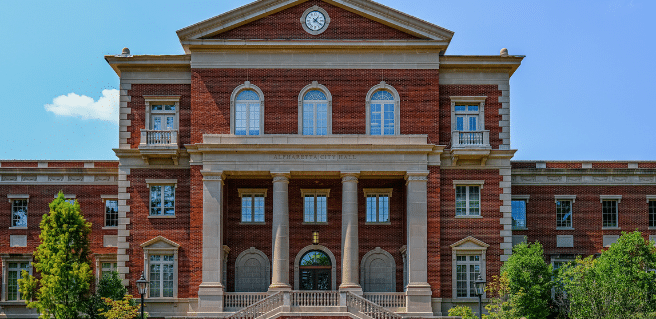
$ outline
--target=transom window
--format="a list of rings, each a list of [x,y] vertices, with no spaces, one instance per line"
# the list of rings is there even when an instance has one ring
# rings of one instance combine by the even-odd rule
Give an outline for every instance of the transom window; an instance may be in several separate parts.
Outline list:
[[[265,199],[267,191],[266,189],[238,189],[241,200],[241,223],[265,223]]]
[[[370,135],[395,135],[395,100],[392,94],[386,90],[378,90],[371,96],[370,113]]]
[[[526,207],[527,203],[526,200],[517,200],[513,199],[511,203],[512,213],[512,229],[526,229]]]
[[[602,200],[602,227],[618,227],[618,212],[617,208],[618,200]]]
[[[456,256],[456,289],[457,297],[461,298],[476,297],[475,286],[475,282],[481,271],[480,256],[476,255],[472,255],[470,256]]]
[[[151,255],[149,262],[150,297],[173,297],[174,285],[174,255]]]
[[[108,199],[106,200],[105,201],[105,227],[117,227],[118,225],[118,200],[114,199]]]
[[[261,104],[259,95],[253,90],[247,90],[240,91],[235,100],[235,126],[234,135],[261,135],[260,120],[261,115],[260,112],[260,104]]]
[[[12,202],[12,214],[11,227],[27,227],[28,199],[13,199]]]
[[[303,96],[303,135],[328,135],[328,100],[325,94],[318,90],[310,90]]]
[[[656,227],[656,200],[650,200],[649,203],[649,227]]]
[[[30,273],[31,267],[29,262],[9,262],[7,270],[7,300],[21,300],[23,299],[19,290],[18,280],[22,278],[22,271],[25,270]]]
[[[572,201],[568,200],[556,200],[556,216],[557,222],[556,227],[568,228],[572,228]]]
[[[480,216],[480,186],[456,186],[456,216]]]
[[[175,216],[175,185],[151,185],[150,188],[150,216]]]
[[[304,222],[309,223],[323,223],[327,222],[327,200],[329,193],[328,189],[321,190],[307,189],[302,189],[301,191],[304,203]]]

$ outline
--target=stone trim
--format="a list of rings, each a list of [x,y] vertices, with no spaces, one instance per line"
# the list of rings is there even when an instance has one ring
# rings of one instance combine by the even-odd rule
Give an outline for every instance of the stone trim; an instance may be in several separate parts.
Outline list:
[[[501,261],[503,262],[507,261],[512,254],[513,233],[512,228],[512,202],[511,171],[510,167],[499,169],[499,175],[503,177],[498,186],[503,190],[499,196],[502,203],[500,210],[502,216],[500,219],[500,225],[504,228],[500,231],[500,235],[503,239],[500,245],[503,253],[500,257]]]
[[[376,247],[376,248],[367,252],[363,257],[360,266],[360,285],[364,292],[368,292],[366,288],[366,274],[372,259],[377,256],[384,256],[390,264],[390,268],[391,281],[388,283],[390,284],[389,291],[385,292],[396,292],[396,263],[394,257],[388,252],[380,247]]]
[[[170,114],[175,114],[175,119],[174,130],[179,130],[180,96],[178,95],[164,96],[166,95],[145,95],[143,96],[145,103],[145,124],[144,129],[149,130],[151,129],[150,123],[151,113],[151,104],[169,102],[169,103],[173,102],[175,106],[175,111],[162,111],[157,113]],[[142,144],[144,143],[142,140]]]
[[[10,203],[14,201],[14,200],[23,199],[28,201],[29,203],[29,199],[30,195],[28,194],[7,194],[7,197]]]
[[[486,180],[453,180],[453,187],[455,190],[456,186],[480,186],[480,189],[484,189],[483,188],[485,181]]]
[[[622,197],[622,195],[599,195],[600,199],[600,202],[607,201],[617,201],[618,204],[621,203]]]
[[[257,86],[253,84],[249,81],[246,81],[242,84],[237,86],[233,91],[230,98],[230,133],[235,135],[235,117],[236,107],[235,103],[237,95],[242,91],[247,90],[253,90],[257,93],[259,98],[260,104],[259,135],[264,135],[264,94],[262,90]]]
[[[145,279],[149,281],[150,271],[149,273],[150,255],[169,254],[174,254],[173,271],[173,297],[155,297],[155,299],[166,299],[164,300],[176,299],[178,295],[178,274],[179,270],[178,265],[178,252],[180,245],[162,236],[158,236],[140,245],[142,248],[144,256],[144,265],[143,274]],[[150,298],[149,293],[144,298]]]
[[[299,290],[300,278],[300,261],[303,256],[308,252],[316,250],[326,253],[329,257],[331,261],[331,286],[333,291],[337,289],[336,282],[336,264],[337,262],[334,255],[331,250],[326,247],[322,245],[308,245],[300,250],[297,254],[294,261],[294,290]]]
[[[7,297],[8,281],[7,283],[8,275],[8,267],[10,262],[30,262],[29,273],[31,276],[33,273],[33,257],[32,253],[27,253],[25,254],[0,254],[0,259],[2,259],[2,271],[1,275],[2,281],[2,288],[0,301],[5,302],[13,302],[11,301],[7,301]],[[25,306],[24,301],[20,300],[16,300],[21,306]]]
[[[262,188],[263,189],[257,188],[238,188],[238,193],[240,198],[244,196],[245,195],[263,195],[263,197],[267,197],[267,193],[268,189]]]
[[[250,247],[250,248],[241,252],[237,257],[235,263],[234,281],[235,289],[234,287],[235,292],[246,291],[240,285],[239,287],[240,281],[238,280],[238,276],[240,267],[243,267],[241,260],[249,256],[256,256],[259,261],[263,263],[265,268],[265,289],[261,292],[266,292],[268,287],[271,283],[271,268],[269,258],[263,252],[259,250],[254,247]]]
[[[656,201],[656,195],[646,195],[646,200],[648,204],[651,201]]]
[[[517,201],[521,200],[526,202],[527,204],[529,201],[530,195],[512,195],[511,197],[512,201]]]
[[[369,195],[387,195],[391,199],[392,195],[393,188],[363,188],[362,190],[365,198]]]
[[[123,116],[127,116],[127,114],[131,114],[132,111],[130,107],[128,107],[128,102],[131,102],[131,97],[128,92],[131,88],[131,83],[124,83],[122,79],[120,79],[119,113]],[[131,147],[130,143],[128,143],[128,138],[132,138],[131,133],[127,128],[131,126],[131,122],[128,120],[119,120],[119,149],[130,149]]]
[[[397,90],[392,86],[388,84],[384,81],[381,81],[380,83],[372,87],[367,93],[365,102],[366,102],[365,114],[366,122],[366,135],[371,135],[371,97],[376,91],[383,90],[390,92],[394,98],[394,118],[395,122],[394,131],[394,135],[400,135],[400,96]],[[383,119],[381,116],[381,125]],[[383,129],[381,126],[381,130]]]
[[[621,186],[652,185],[656,184],[656,170],[650,169],[638,169],[640,170],[628,169],[598,170],[592,169],[545,169],[541,170],[531,169],[513,169],[512,181],[513,185],[551,185],[586,186],[595,185],[606,186]]]
[[[131,209],[127,202],[130,198],[130,194],[127,189],[131,187],[131,183],[128,179],[130,172],[130,168],[119,167],[118,176],[119,185],[118,190],[119,201],[118,206],[118,217],[117,250],[117,269],[122,280],[122,284],[127,287],[131,284],[126,277],[130,270],[127,265],[129,262],[130,257],[127,251],[129,247],[129,243],[127,239],[130,235],[130,230],[126,229],[129,224],[130,226],[130,220],[127,216]]]
[[[332,135],[332,95],[328,89],[328,88],[323,85],[318,83],[318,81],[312,81],[312,83],[307,85],[299,92],[298,101],[298,135],[307,136],[303,134],[303,107],[304,97],[307,92],[311,90],[317,90],[321,91],[326,95],[327,101],[327,135]],[[308,136],[315,136],[317,135],[306,135]]]
[[[329,197],[330,191],[330,189],[300,189],[301,193],[301,197],[305,197],[305,195],[324,195],[327,197]]]
[[[456,272],[457,256],[463,256],[480,255],[480,273],[484,280],[486,277],[486,251],[489,245],[472,236],[469,236],[450,245],[452,249],[452,269],[451,267],[452,275],[452,297],[454,300],[469,299],[467,298],[457,298],[457,283]],[[512,244],[512,236],[511,238],[511,246]],[[484,293],[483,298],[486,298]]]
[[[559,201],[563,200],[571,201],[573,205],[574,204],[576,199],[576,195],[554,195],[554,199],[556,203]]]

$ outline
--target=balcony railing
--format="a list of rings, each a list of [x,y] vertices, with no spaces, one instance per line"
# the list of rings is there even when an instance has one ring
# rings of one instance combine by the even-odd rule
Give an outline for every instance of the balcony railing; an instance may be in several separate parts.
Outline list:
[[[452,148],[467,148],[472,147],[476,148],[481,147],[489,147],[489,131],[452,131]]]
[[[149,130],[141,129],[141,140],[140,145],[157,146],[177,146],[178,142],[178,130]]]

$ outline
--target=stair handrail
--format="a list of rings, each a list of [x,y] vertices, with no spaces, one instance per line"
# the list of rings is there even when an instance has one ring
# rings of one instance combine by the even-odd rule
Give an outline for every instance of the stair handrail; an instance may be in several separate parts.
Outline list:
[[[283,305],[283,298],[282,291],[279,291],[251,305],[236,312],[228,317],[226,318],[233,319],[254,319],[261,315],[266,313],[278,307]]]
[[[346,296],[347,308],[355,308],[361,313],[370,317],[374,319],[399,319],[403,317],[391,311],[368,300],[360,296],[356,295],[351,292],[347,292]]]

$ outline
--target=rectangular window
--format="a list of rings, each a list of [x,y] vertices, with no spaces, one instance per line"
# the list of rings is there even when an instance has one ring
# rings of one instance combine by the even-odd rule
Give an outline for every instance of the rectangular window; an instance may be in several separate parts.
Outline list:
[[[556,214],[557,222],[556,227],[568,228],[572,228],[572,201],[568,200],[556,200],[556,207],[557,209]]]
[[[602,200],[602,227],[618,227],[618,221],[617,200]]]
[[[366,222],[374,223],[377,222],[389,222],[389,195],[385,194],[368,194],[366,198]]]
[[[479,104],[472,104],[468,105],[462,104],[456,104],[454,109],[456,116],[456,131],[478,131],[477,121],[479,116]]]
[[[24,199],[16,199],[12,201],[12,216],[11,227],[27,227],[27,224],[28,200]]]
[[[253,222],[265,222],[264,213],[264,194],[243,194],[241,200],[242,203],[241,208],[242,216],[241,221],[246,223]]]
[[[117,263],[115,262],[102,262],[101,267],[101,278],[111,274],[112,272],[117,271]]]
[[[304,204],[304,222],[311,223],[323,223],[327,222],[327,199],[328,195],[326,191],[326,193],[314,191],[302,190],[303,194]]]
[[[651,200],[653,201],[649,201],[649,227],[656,227],[656,200]]]
[[[513,200],[511,204],[512,206],[512,229],[526,229],[526,200]]]
[[[456,186],[456,216],[480,216],[480,186]]]
[[[22,279],[22,270],[30,271],[30,262],[8,262],[7,285],[7,300],[23,300],[19,290],[18,279]]]
[[[174,255],[151,255],[149,261],[149,265],[150,297],[173,297],[174,283],[173,281]]]
[[[457,297],[461,298],[476,297],[475,282],[481,272],[480,256],[476,255],[470,256],[456,256],[456,289]]]
[[[107,199],[109,200],[105,200],[105,226],[108,227],[117,227],[118,225],[118,200],[113,200]]]
[[[154,185],[150,187],[150,216],[175,216],[175,185]]]

